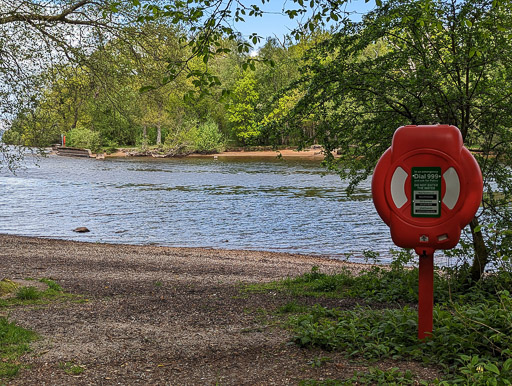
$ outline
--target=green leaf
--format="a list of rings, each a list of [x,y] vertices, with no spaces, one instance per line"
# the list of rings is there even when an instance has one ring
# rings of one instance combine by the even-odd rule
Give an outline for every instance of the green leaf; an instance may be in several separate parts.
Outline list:
[[[153,86],[144,86],[139,89],[139,93],[142,93],[153,90],[156,88]]]
[[[494,373],[498,375],[500,374],[500,371],[497,366],[491,363],[488,363],[484,365],[485,369]]]

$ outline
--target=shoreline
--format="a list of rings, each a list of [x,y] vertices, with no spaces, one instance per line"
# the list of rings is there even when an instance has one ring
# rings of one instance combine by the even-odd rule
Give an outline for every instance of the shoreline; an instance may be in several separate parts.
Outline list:
[[[228,151],[220,153],[204,154],[194,153],[178,157],[166,157],[169,158],[210,158],[214,159],[231,158],[263,158],[270,159],[268,158],[297,159],[302,159],[320,161],[324,159],[324,155],[321,149],[317,148],[312,148],[305,150],[299,151],[291,149],[277,150],[245,151],[244,150],[238,151]],[[138,154],[131,155],[127,149],[121,149],[113,154],[105,154],[104,158],[128,158],[132,157],[139,158],[145,157],[152,158],[166,158],[164,157],[153,157],[149,155],[136,155]]]
[[[225,255],[229,257],[243,255],[257,261],[259,256],[264,256],[264,259],[280,260],[285,261],[294,261],[306,263],[332,263],[336,266],[340,265],[345,266],[349,266],[356,271],[359,271],[376,265],[381,266],[387,266],[390,264],[386,262],[379,264],[349,261],[329,255],[270,251],[266,250],[234,249],[207,247],[169,246],[158,244],[146,244],[103,242],[84,240],[77,240],[62,238],[54,238],[47,236],[30,236],[4,233],[0,233],[0,248],[3,241],[7,239],[17,239],[23,244],[36,244],[39,242],[53,244],[58,248],[60,243],[63,248],[74,244],[88,246],[93,246],[109,248],[123,247],[130,248],[141,249],[141,253],[144,249],[159,249],[166,250],[171,253],[200,254],[209,254],[217,256]]]
[[[172,384],[192,385],[199,384],[297,384],[303,379],[327,377],[341,367],[350,372],[366,368],[346,359],[342,353],[329,354],[332,361],[320,368],[307,365],[319,354],[288,343],[292,337],[289,331],[278,327],[272,320],[283,319],[274,313],[296,299],[292,296],[275,292],[247,292],[247,286],[293,277],[309,272],[316,266],[322,273],[335,273],[347,269],[357,272],[365,265],[302,255],[268,252],[238,251],[91,243],[0,234],[0,269],[4,279],[52,279],[68,294],[60,299],[32,306],[17,305],[3,310],[10,321],[36,333],[39,338],[30,345],[31,350],[19,359],[22,367],[16,377],[7,382],[12,385],[40,384],[65,385],[72,380],[61,364],[71,363],[82,368],[83,372],[74,376],[72,384]],[[351,299],[323,299],[324,306],[353,308],[356,302]],[[315,298],[303,298],[304,302],[318,302]]]
[[[364,261],[364,256],[362,252],[358,254],[351,252],[335,254],[327,254],[307,252],[299,252],[281,251],[258,249],[231,248],[208,246],[175,246],[156,243],[146,244],[125,242],[101,241],[84,239],[80,240],[63,236],[59,237],[26,235],[5,233],[0,233],[0,246],[2,237],[16,237],[30,239],[46,240],[50,242],[70,242],[109,246],[129,246],[145,248],[166,248],[170,250],[195,252],[199,253],[204,252],[226,253],[265,254],[275,255],[277,257],[282,256],[291,258],[296,257],[310,261],[317,259],[321,261],[333,261],[349,265],[353,264],[366,268],[374,266],[389,266],[392,261],[391,255],[382,256],[375,262]]]

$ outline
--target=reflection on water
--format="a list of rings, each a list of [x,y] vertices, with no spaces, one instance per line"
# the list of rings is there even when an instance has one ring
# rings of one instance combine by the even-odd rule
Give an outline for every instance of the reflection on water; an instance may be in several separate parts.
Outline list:
[[[370,198],[370,189],[368,181],[349,199],[344,192],[345,184],[336,175],[326,174],[318,162],[290,160],[218,160],[194,158],[180,159],[109,159],[102,161],[51,156],[38,161],[39,166],[30,162],[14,176],[5,171],[0,176],[0,232],[13,234],[103,242],[278,251],[336,256],[352,253],[358,257],[365,248],[387,253],[392,246],[387,226],[378,218]],[[85,234],[77,234],[71,231],[78,226],[87,226],[92,232]]]

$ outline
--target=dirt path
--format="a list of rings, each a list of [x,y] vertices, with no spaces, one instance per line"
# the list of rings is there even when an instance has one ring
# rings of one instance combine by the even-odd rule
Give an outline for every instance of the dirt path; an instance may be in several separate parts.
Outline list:
[[[345,360],[340,354],[328,354],[333,360],[320,367],[312,367],[310,361],[327,353],[307,350],[288,344],[290,337],[286,330],[272,325],[273,310],[289,301],[285,296],[270,293],[245,295],[240,291],[241,283],[264,282],[309,271],[314,264],[331,273],[343,268],[347,263],[309,257],[272,253],[169,248],[160,247],[94,244],[0,235],[0,276],[13,279],[34,278],[51,278],[63,287],[66,292],[81,295],[81,301],[56,302],[42,306],[18,307],[10,311],[9,319],[38,333],[42,339],[32,344],[33,351],[22,358],[29,366],[8,384],[70,385],[101,384],[243,385],[297,384],[298,380],[334,378],[346,373],[349,377],[358,366]],[[81,366],[86,370],[79,375],[69,375],[62,367],[65,362]],[[352,307],[351,301],[337,300],[333,306]],[[352,264],[351,268],[360,269],[360,265]]]

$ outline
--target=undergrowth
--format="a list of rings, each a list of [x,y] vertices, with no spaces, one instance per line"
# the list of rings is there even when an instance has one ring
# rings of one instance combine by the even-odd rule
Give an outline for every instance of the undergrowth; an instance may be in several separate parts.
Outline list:
[[[298,277],[248,288],[249,291],[281,291],[298,296],[310,296],[332,298],[352,297],[362,299],[366,306],[359,306],[351,310],[341,310],[326,308],[319,305],[308,307],[294,301],[280,308],[277,312],[290,314],[289,325],[293,332],[295,343],[303,347],[316,347],[329,351],[341,351],[348,357],[375,361],[384,359],[399,360],[411,360],[440,367],[444,372],[443,379],[435,383],[448,384],[454,383],[504,385],[512,384],[512,299],[510,293],[512,286],[512,276],[510,272],[502,271],[490,274],[471,287],[465,278],[467,267],[460,267],[455,270],[437,270],[435,276],[434,332],[426,342],[417,341],[417,316],[418,270],[398,263],[388,268],[373,267],[357,276],[346,270],[334,275],[323,274],[317,267]],[[311,379],[304,384],[320,384],[383,383],[408,384],[410,376],[397,371],[388,374],[373,369],[371,373],[358,374],[359,379],[332,380],[333,383],[317,383]],[[372,308],[376,303],[380,303],[379,309]]]
[[[407,371],[403,372],[396,368],[392,368],[388,370],[381,370],[374,367],[370,367],[367,372],[357,372],[350,378],[342,381],[330,379],[321,381],[313,380],[306,380],[299,383],[300,386],[328,386],[363,385],[414,385],[418,383],[411,371]]]
[[[346,269],[339,273],[331,275],[320,272],[319,268],[315,266],[310,271],[294,278],[287,278],[283,280],[269,283],[248,285],[245,290],[249,292],[276,291],[284,291],[296,296],[308,296],[334,298],[357,298],[370,303],[379,302],[416,303],[418,299],[418,268],[409,268],[401,266],[381,267],[375,266],[357,275]],[[434,299],[435,303],[458,302],[477,302],[495,298],[501,290],[512,290],[512,273],[506,272],[499,272],[472,286],[459,279],[466,276],[460,271],[470,269],[466,267],[459,267],[457,272],[436,271],[434,275]]]

